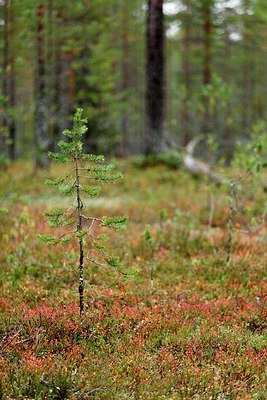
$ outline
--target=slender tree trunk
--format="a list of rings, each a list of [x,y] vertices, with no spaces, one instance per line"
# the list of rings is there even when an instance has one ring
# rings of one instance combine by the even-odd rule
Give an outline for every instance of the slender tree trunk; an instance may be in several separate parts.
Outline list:
[[[250,119],[250,93],[251,89],[250,74],[250,70],[252,66],[251,60],[248,60],[247,56],[249,48],[250,37],[248,33],[247,18],[247,9],[248,11],[250,0],[243,0],[243,11],[244,15],[243,22],[243,49],[242,72],[242,96],[241,127],[243,135],[247,138],[249,137]]]
[[[56,109],[57,124],[54,131],[55,135],[59,136],[62,131],[67,128],[71,126],[70,116],[73,111],[75,101],[76,87],[75,78],[75,74],[73,69],[72,64],[74,57],[74,51],[62,51],[59,45],[57,45],[56,54],[56,69],[55,73],[56,77],[55,88],[55,98],[54,102]]]
[[[9,115],[8,127],[9,129],[9,154],[10,159],[13,160],[16,158],[16,125],[14,115],[14,109],[16,105],[16,100],[15,79],[15,70],[14,61],[12,58],[10,61],[10,69],[9,90],[9,96],[8,101],[9,107],[11,111],[11,115]]]
[[[190,120],[190,104],[189,104],[191,96],[191,69],[190,60],[191,28],[191,17],[190,19],[191,7],[190,0],[184,0],[184,4],[186,8],[185,12],[184,25],[184,32],[182,42],[182,64],[183,76],[184,88],[185,92],[181,110],[181,120],[182,134],[181,141],[183,146],[185,146],[189,143],[191,139]]]
[[[80,253],[79,262],[79,285],[78,289],[79,295],[80,311],[80,315],[81,317],[84,313],[84,255],[83,242],[83,238],[79,238],[79,255]],[[83,228],[82,209],[83,207],[82,202],[80,196],[80,192],[79,169],[77,156],[76,155],[75,162],[76,184],[77,209],[78,222],[77,226],[77,230],[78,232],[82,230]]]
[[[56,62],[55,45],[55,29],[54,12],[55,14],[54,0],[47,0],[47,19],[48,23],[47,32],[47,54],[46,61],[47,69],[46,89],[48,105],[48,123],[49,145],[49,149],[55,150],[55,144],[58,140],[58,134],[59,128],[57,125],[57,107],[59,95],[58,87],[57,70]]]
[[[173,116],[173,95],[172,91],[173,87],[173,80],[172,75],[173,67],[171,61],[167,63],[166,62],[165,73],[165,127],[166,131],[171,133],[172,132],[174,116],[176,116],[177,112]],[[165,59],[168,60],[172,60],[172,44],[170,41],[166,41],[165,50],[164,48],[165,54]]]
[[[8,137],[8,127],[9,123],[8,114],[8,78],[9,56],[9,0],[4,0],[2,7],[3,7],[3,48],[2,71],[2,88],[3,102],[2,125],[0,140],[1,152],[4,156],[7,156],[7,145],[6,145]]]
[[[226,158],[226,162],[229,163],[232,157],[234,148],[233,143],[233,132],[231,124],[232,118],[231,100],[228,98],[224,118],[224,141],[223,145],[224,151]],[[224,80],[226,84],[230,84],[229,67],[228,60],[230,60],[231,54],[231,45],[229,35],[229,31],[227,23],[227,19],[228,15],[225,16],[224,34],[225,44],[224,42],[226,64],[224,68]]]
[[[56,14],[56,10],[54,0],[48,0],[47,9],[48,17],[47,15],[49,29],[48,30],[47,69],[47,77],[46,81],[47,87],[47,93],[49,117],[49,148],[52,152],[57,150],[57,144],[60,139],[60,132],[61,132],[68,127],[68,123],[62,114],[61,103],[64,102],[64,97],[66,103],[66,96],[63,97],[62,88],[62,81],[66,82],[65,77],[62,77],[62,57],[60,49],[60,42],[56,35],[57,34],[56,29],[60,21],[55,22]]]
[[[124,0],[122,5],[123,9],[122,16],[122,54],[121,77],[122,81],[121,88],[123,93],[124,99],[125,104],[127,104],[128,97],[129,83],[129,63],[130,59],[129,48],[129,4]],[[129,113],[127,108],[122,114],[121,118],[122,140],[122,154],[123,156],[127,155],[132,152],[132,141],[130,136],[129,125]]]
[[[48,129],[48,125],[47,121],[48,117],[48,111],[46,94],[46,77],[45,54],[45,16],[46,8],[44,4],[40,4],[37,9],[37,44],[36,48],[37,56],[37,61],[35,83],[35,132],[36,152],[36,156],[35,160],[36,164],[36,168],[47,168],[49,164],[48,163],[47,151],[49,146]]]
[[[241,127],[244,137],[248,137],[249,135],[249,114],[250,104],[249,97],[250,87],[249,76],[248,67],[245,61],[242,68],[242,87],[243,91],[242,96],[242,112]]]
[[[12,0],[7,0],[8,6],[8,33],[7,31],[9,45],[8,46],[7,54],[8,64],[8,68],[9,70],[7,76],[8,85],[7,104],[9,109],[8,112],[8,136],[9,140],[8,149],[9,158],[14,161],[16,154],[15,155],[16,143],[16,127],[14,115],[14,110],[16,103],[15,77],[15,70],[14,55],[11,51],[11,45],[14,33],[14,24],[12,6]]]
[[[145,154],[154,153],[160,153],[163,149],[164,121],[165,116],[164,109],[164,48],[164,27],[163,4],[163,0],[148,0],[147,29],[147,57],[146,78],[147,82],[146,101],[146,108],[147,124],[145,132]]]
[[[203,25],[204,43],[203,54],[203,86],[210,85],[212,81],[211,56],[211,50],[212,28],[212,8],[213,0],[205,0],[203,3]],[[211,129],[211,118],[210,101],[209,96],[203,96],[203,110],[204,108],[203,116],[203,133],[206,137],[210,133]]]
[[[55,61],[53,73],[54,88],[52,102],[53,108],[51,111],[52,120],[51,127],[52,125],[51,140],[51,146],[53,150],[56,150],[58,142],[60,138],[60,132],[64,130],[68,126],[63,119],[61,115],[61,100],[63,99],[61,82],[62,76],[61,63],[59,46],[57,43],[55,51]],[[65,122],[65,128],[63,127]]]

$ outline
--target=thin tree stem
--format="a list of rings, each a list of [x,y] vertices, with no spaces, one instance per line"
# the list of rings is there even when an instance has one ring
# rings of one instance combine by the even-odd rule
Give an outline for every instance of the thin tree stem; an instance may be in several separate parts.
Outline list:
[[[227,249],[227,257],[226,261],[228,265],[229,264],[232,250],[232,246],[233,226],[233,222],[234,204],[233,206],[234,198],[234,187],[235,185],[233,180],[231,180],[230,183],[230,196],[229,203],[230,201],[229,207],[229,211],[228,230]]]
[[[81,317],[84,313],[84,257],[83,242],[83,238],[79,238],[79,251],[80,255],[79,262],[79,286],[78,288],[80,304],[80,315]],[[76,153],[75,162],[76,185],[77,208],[77,214],[78,218],[77,229],[78,232],[82,230],[83,226],[82,211],[83,205],[80,196],[80,186],[79,175],[78,160],[78,156]]]

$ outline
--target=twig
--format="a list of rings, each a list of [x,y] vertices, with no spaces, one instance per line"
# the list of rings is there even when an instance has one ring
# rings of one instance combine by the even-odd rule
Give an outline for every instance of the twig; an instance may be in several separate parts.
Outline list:
[[[215,201],[213,193],[210,193],[210,207],[209,222],[208,229],[209,231],[212,227],[214,215],[215,203]]]

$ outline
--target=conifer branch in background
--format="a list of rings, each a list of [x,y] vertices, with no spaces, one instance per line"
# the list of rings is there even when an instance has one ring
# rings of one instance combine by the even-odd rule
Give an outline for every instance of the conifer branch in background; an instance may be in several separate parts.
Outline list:
[[[71,169],[59,178],[46,180],[46,184],[56,186],[62,194],[71,195],[76,199],[68,209],[60,208],[45,212],[45,214],[48,218],[47,225],[52,228],[66,228],[68,229],[59,236],[48,235],[38,235],[42,240],[48,244],[52,245],[69,242],[74,238],[77,240],[79,252],[79,287],[78,287],[80,306],[80,315],[84,315],[84,265],[86,261],[92,264],[107,266],[118,271],[121,267],[121,263],[118,257],[111,257],[107,255],[104,244],[106,239],[105,235],[94,236],[93,229],[96,223],[102,227],[108,227],[117,230],[125,230],[128,216],[105,217],[99,218],[86,215],[85,210],[86,208],[83,199],[84,196],[94,198],[98,196],[100,192],[102,183],[112,183],[123,176],[119,173],[112,173],[115,166],[111,164],[105,165],[104,156],[100,155],[88,154],[83,153],[83,136],[87,131],[87,120],[82,117],[83,110],[78,108],[74,116],[73,129],[64,131],[63,134],[69,138],[68,142],[62,140],[58,143],[61,153],[48,152],[51,159],[63,163],[71,163]],[[100,258],[99,261],[90,256],[90,250],[98,250]],[[88,250],[88,255],[84,255],[86,250]]]

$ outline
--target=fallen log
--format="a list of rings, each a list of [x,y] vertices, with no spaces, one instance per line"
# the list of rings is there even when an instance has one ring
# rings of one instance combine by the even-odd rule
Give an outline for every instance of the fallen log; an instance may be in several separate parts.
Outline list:
[[[220,185],[229,181],[226,178],[219,174],[213,171],[210,165],[203,162],[197,159],[193,156],[194,150],[197,144],[202,140],[202,136],[198,136],[188,143],[185,156],[183,156],[182,161],[183,167],[193,175],[198,176],[204,175],[208,177],[212,181],[219,185]]]
[[[186,151],[185,155],[182,155],[181,159],[181,163],[182,167],[196,177],[203,176],[203,175],[207,177],[212,181],[218,185],[229,182],[225,177],[215,172],[210,165],[201,161],[194,157],[194,151],[197,144],[203,139],[203,135],[199,135],[188,143],[186,147]],[[169,137],[165,137],[165,146],[166,150],[175,149],[179,148],[173,139],[173,138]]]

